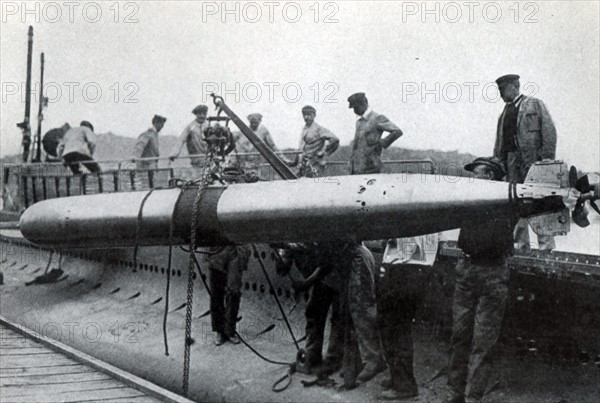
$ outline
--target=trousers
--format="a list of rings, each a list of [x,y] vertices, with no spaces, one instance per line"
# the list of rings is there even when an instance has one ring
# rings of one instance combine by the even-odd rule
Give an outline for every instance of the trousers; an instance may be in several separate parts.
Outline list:
[[[210,301],[211,323],[213,332],[225,333],[228,337],[235,335],[237,319],[241,297],[242,275],[247,266],[249,258],[249,254],[248,249],[244,246],[227,246],[216,254],[205,257],[209,270],[209,283],[211,292]]]
[[[429,268],[421,265],[403,264],[399,265],[387,265],[383,267],[376,279],[377,295],[378,319],[384,356],[390,370],[392,388],[400,393],[413,394],[419,393],[413,370],[413,358],[414,354],[412,330],[413,326],[413,320],[424,296],[424,290],[427,285]]]
[[[456,281],[453,305],[453,324],[449,364],[448,383],[448,400],[464,397],[468,382],[469,386],[468,396],[477,399],[481,399],[487,387],[487,383],[491,374],[493,359],[493,349],[499,336],[508,293],[509,268],[506,263],[494,264],[486,264],[476,263],[464,257],[458,263],[456,267]],[[471,376],[469,380],[469,364],[471,368]]]
[[[327,317],[328,313],[331,307],[331,326],[328,347],[325,360],[335,365],[340,365],[343,355],[343,321],[340,303],[340,296],[337,291],[319,281],[312,288],[305,312],[306,324],[306,345],[307,361],[310,366],[319,365],[322,361],[322,352],[324,340]]]
[[[86,155],[77,152],[73,152],[66,154],[62,157],[65,164],[69,166],[73,174],[81,174],[79,163],[83,164],[89,171],[93,173],[97,173],[101,171],[100,166],[90,157]]]

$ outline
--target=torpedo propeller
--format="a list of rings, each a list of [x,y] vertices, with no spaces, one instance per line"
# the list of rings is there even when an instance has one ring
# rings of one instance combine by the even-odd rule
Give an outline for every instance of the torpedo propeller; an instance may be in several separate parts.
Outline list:
[[[579,227],[587,227],[590,223],[587,217],[589,212],[588,208],[586,206],[585,202],[589,200],[590,207],[600,215],[600,207],[594,202],[600,199],[600,184],[590,184],[589,177],[587,174],[577,179],[577,170],[573,165],[569,172],[569,178],[570,186],[575,188],[580,194],[579,198],[578,198],[572,213],[573,220]]]

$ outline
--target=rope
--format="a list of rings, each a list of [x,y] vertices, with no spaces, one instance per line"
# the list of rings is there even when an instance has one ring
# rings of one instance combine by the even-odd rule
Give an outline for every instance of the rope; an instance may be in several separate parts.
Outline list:
[[[194,260],[195,265],[198,270],[199,275],[209,296],[210,298],[211,294],[210,288],[206,281],[205,277],[202,271],[199,263],[194,253],[192,256]]]
[[[165,308],[163,316],[163,339],[165,350],[165,355],[169,356],[168,342],[167,327],[166,327],[169,304],[170,278],[172,255],[172,251],[173,219],[175,210],[179,202],[182,193],[181,191],[176,201],[170,223],[169,232],[169,248],[168,259],[167,280],[165,300]],[[141,201],[136,221],[136,234],[133,258],[133,272],[137,272],[137,259],[139,248],[140,225],[143,217],[143,208],[150,195],[156,190],[163,188],[158,187],[149,190]]]
[[[52,258],[54,253],[54,250],[51,250],[51,251],[46,268],[45,267],[44,275],[47,274],[50,267]]]
[[[205,159],[201,178],[191,182],[187,182],[184,187],[199,180],[199,187],[192,208],[192,212],[190,234],[190,240],[188,274],[187,295],[186,308],[185,331],[184,360],[182,392],[184,397],[188,395],[189,383],[190,347],[193,341],[191,335],[193,303],[194,269],[194,265],[198,268],[198,272],[210,297],[210,290],[205,280],[198,261],[195,255],[197,228],[198,210],[198,206],[204,190],[209,183],[210,178],[215,171],[209,171],[209,166],[211,159],[213,153],[208,153]],[[274,288],[265,268],[261,258],[259,256],[259,261],[263,272],[269,284],[271,292],[274,296],[295,344],[297,349],[301,350],[286,315],[276,294]],[[295,370],[294,364],[289,366],[288,372],[285,377],[273,384],[273,391],[281,391],[287,388],[291,383],[291,375]],[[236,331],[235,333],[242,343],[256,355],[265,361],[270,363],[284,365],[289,365],[289,363],[272,360],[266,357],[261,354],[242,338],[240,334]],[[290,380],[282,387],[276,386],[288,376]],[[216,171],[221,167],[217,162]],[[254,253],[257,253],[256,248],[253,244]],[[213,179],[221,180],[217,177]]]
[[[295,365],[290,365],[286,374],[277,380],[272,386],[272,391],[278,393],[283,391],[288,388],[291,384],[292,380],[292,374],[296,372],[294,366]],[[286,379],[287,383],[283,383]],[[281,386],[277,386],[280,385],[281,383]]]
[[[142,200],[140,206],[138,210],[138,214],[136,220],[136,233],[134,249],[133,260],[133,272],[137,272],[137,258],[139,247],[140,224],[142,220],[143,213],[143,209],[146,202],[149,197],[153,192],[155,190],[161,188],[154,188],[149,190]]]

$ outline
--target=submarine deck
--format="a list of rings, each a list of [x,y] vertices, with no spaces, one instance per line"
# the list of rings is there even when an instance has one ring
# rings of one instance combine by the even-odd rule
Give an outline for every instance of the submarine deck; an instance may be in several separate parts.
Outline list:
[[[58,339],[73,347],[178,393],[181,382],[182,338],[184,328],[185,276],[174,275],[171,291],[171,307],[167,325],[171,347],[169,357],[164,356],[161,324],[164,310],[161,303],[156,303],[164,293],[163,274],[158,266],[166,251],[159,248],[140,248],[138,272],[121,262],[131,260],[130,251],[67,253],[63,257],[64,274],[56,283],[27,286],[51,260],[50,251],[36,248],[21,237],[18,230],[1,230],[3,284],[0,296],[0,313],[24,328],[37,329],[48,338]],[[485,401],[595,401],[600,383],[600,351],[597,344],[597,322],[591,306],[598,306],[595,282],[597,269],[595,261],[586,262],[580,277],[558,265],[550,268],[547,261],[541,274],[533,263],[519,270],[540,281],[544,274],[557,284],[572,284],[567,293],[590,304],[583,306],[573,303],[552,305],[547,316],[540,310],[541,293],[523,293],[513,286],[516,313],[510,313],[498,360],[498,385],[485,396]],[[336,386],[304,388],[299,380],[313,380],[313,376],[295,374],[289,388],[280,394],[271,391],[272,383],[286,372],[286,366],[268,364],[259,359],[242,345],[227,345],[217,348],[213,345],[206,313],[208,298],[198,281],[195,296],[194,344],[190,372],[190,399],[204,401],[376,401],[385,373],[351,391],[340,391]],[[268,292],[254,275],[256,269],[246,272],[250,287],[244,290],[240,326],[242,332],[254,346],[269,357],[290,362],[294,359],[294,350]],[[418,317],[415,326],[415,371],[420,391],[419,401],[442,401],[444,396],[448,347],[442,323],[422,322]],[[290,318],[295,331],[300,335],[303,327],[302,303],[294,310],[293,299],[283,298],[286,311],[293,311]],[[434,270],[442,274],[451,262],[451,252],[448,248],[446,256]],[[185,267],[186,254],[175,252],[175,267]],[[565,332],[553,334],[548,331],[556,328],[557,320],[565,323]],[[432,282],[437,294],[452,294]],[[536,318],[555,318],[545,327]],[[270,333],[261,332],[268,324],[277,325]],[[440,314],[433,318],[445,323],[448,315]],[[525,320],[522,326],[513,326],[522,315]],[[339,373],[332,377],[339,387],[341,381]],[[547,288],[549,283],[543,282],[535,288]],[[581,287],[585,277],[589,290]],[[558,297],[554,287],[549,294]]]

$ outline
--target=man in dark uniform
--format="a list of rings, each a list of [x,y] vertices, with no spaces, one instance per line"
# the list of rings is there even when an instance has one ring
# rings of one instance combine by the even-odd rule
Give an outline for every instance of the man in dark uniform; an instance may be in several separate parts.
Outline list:
[[[340,368],[342,361],[344,344],[344,332],[340,296],[342,276],[341,267],[333,261],[339,245],[318,245],[311,243],[293,243],[277,250],[280,257],[277,263],[277,272],[281,275],[289,275],[293,262],[308,282],[311,276],[315,276],[311,284],[305,284],[304,287],[310,287],[310,296],[305,309],[306,327],[305,325],[306,339],[305,345],[307,372],[313,373],[322,372],[331,373]],[[323,360],[322,353],[327,317],[331,307],[330,332],[328,347],[325,360]]]
[[[468,396],[474,400],[481,400],[486,390],[493,356],[492,351],[500,332],[508,291],[509,269],[505,259],[513,253],[513,232],[517,217],[491,217],[490,219],[461,228],[458,244],[464,254],[456,265],[456,281],[453,305],[453,324],[448,375],[447,402],[452,403],[464,402],[468,384]],[[478,158],[465,166],[466,170],[473,172],[475,179],[500,180],[505,176],[504,166],[496,157]],[[472,375],[468,380],[469,371]]]
[[[214,342],[218,347],[228,341],[235,345],[241,343],[236,331],[237,320],[241,299],[241,292],[243,272],[247,270],[251,252],[248,245],[229,245],[224,247],[217,247],[205,248],[205,253],[202,257],[203,266],[208,267],[209,273],[210,301],[210,309],[212,330],[215,334]],[[227,167],[220,170],[220,179],[226,183],[245,183],[245,177],[241,171],[234,167]]]
[[[360,243],[352,242],[311,245],[292,244],[279,253],[286,260],[293,259],[305,276],[319,266],[320,274],[314,284],[306,310],[307,358],[310,367],[320,364],[326,318],[330,306],[332,307],[331,328],[328,351],[322,370],[326,373],[334,372],[343,363],[345,387],[352,388],[356,386],[356,382],[365,383],[385,369],[377,330],[373,271],[375,262],[369,250]]]
[[[514,73],[500,77],[496,80],[502,99],[507,103],[498,121],[496,141],[493,155],[502,161],[507,171],[507,181],[512,182],[523,183],[532,164],[543,159],[555,160],[557,133],[551,117],[544,103],[539,99],[520,94],[519,76]],[[529,249],[529,228],[527,219],[521,219],[517,225],[515,233],[515,240],[520,248]],[[554,236],[538,236],[539,249],[551,250],[555,248]]]
[[[243,245],[239,246],[230,245],[223,248],[208,249],[210,254],[205,258],[209,271],[209,283],[211,292],[210,301],[211,323],[213,332],[215,332],[215,345],[219,346],[228,341],[234,344],[239,344],[240,340],[236,333],[236,326],[241,298],[242,274],[247,269],[250,253],[249,247]]]

